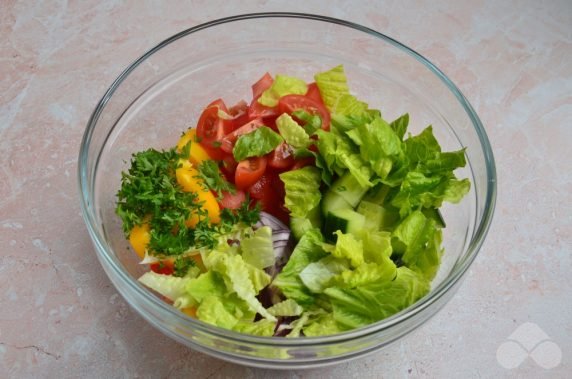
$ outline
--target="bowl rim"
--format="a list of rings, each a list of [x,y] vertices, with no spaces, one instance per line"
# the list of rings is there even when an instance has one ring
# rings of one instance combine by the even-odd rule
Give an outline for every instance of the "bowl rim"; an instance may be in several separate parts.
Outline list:
[[[99,257],[106,260],[124,283],[131,287],[143,300],[154,305],[179,321],[189,323],[203,332],[237,342],[254,344],[271,347],[296,347],[312,345],[327,345],[379,333],[407,320],[428,308],[448,292],[464,275],[480,250],[491,224],[495,207],[497,190],[495,161],[490,143],[480,119],[466,98],[451,80],[439,69],[425,57],[394,39],[368,27],[352,22],[327,16],[306,13],[286,12],[261,12],[236,15],[209,21],[184,30],[162,41],[134,61],[115,79],[98,103],[90,117],[81,141],[78,163],[78,175],[81,209],[84,220]],[[280,337],[264,337],[245,334],[210,325],[188,316],[161,300],[143,287],[122,268],[120,263],[105,243],[102,235],[98,232],[94,216],[90,213],[93,195],[90,190],[87,172],[89,146],[100,115],[115,92],[126,78],[142,63],[158,51],[177,40],[201,30],[232,22],[264,18],[291,18],[329,23],[357,30],[378,38],[412,57],[422,64],[443,82],[463,107],[471,122],[478,136],[485,162],[487,185],[485,197],[485,206],[481,221],[474,230],[464,259],[454,266],[452,272],[428,295],[419,300],[411,306],[387,318],[361,328],[327,336],[295,338],[291,339]],[[95,169],[92,174],[95,178]]]

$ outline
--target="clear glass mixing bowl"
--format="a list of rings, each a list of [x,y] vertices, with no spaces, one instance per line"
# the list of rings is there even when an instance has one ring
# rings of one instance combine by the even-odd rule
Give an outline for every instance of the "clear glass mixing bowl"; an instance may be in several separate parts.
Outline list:
[[[86,128],[79,157],[79,177],[83,215],[100,261],[109,278],[129,304],[145,319],[168,336],[192,348],[226,360],[253,366],[283,368],[312,367],[345,361],[378,350],[415,329],[436,313],[453,295],[481,247],[492,218],[496,192],[495,167],[490,145],[481,123],[470,104],[451,81],[430,62],[409,48],[378,32],[349,22],[315,15],[284,13],[265,13],[244,15],[217,20],[188,29],[162,42],[132,64],[117,78],[98,104]],[[114,210],[122,171],[127,169],[131,154],[142,149],[173,147],[182,132],[195,124],[202,109],[215,98],[223,97],[228,105],[250,97],[250,85],[265,72],[290,74],[311,81],[314,73],[326,70],[339,64],[344,64],[352,92],[373,107],[381,109],[386,119],[393,119],[407,111],[411,116],[411,133],[417,133],[430,123],[444,149],[452,151],[466,146],[467,167],[458,171],[458,176],[470,178],[473,188],[459,205],[447,205],[441,210],[447,223],[443,236],[445,252],[442,265],[429,294],[412,306],[393,316],[364,328],[333,336],[295,339],[251,336],[217,328],[189,317],[167,304],[135,280],[144,272],[136,256],[129,248]]]

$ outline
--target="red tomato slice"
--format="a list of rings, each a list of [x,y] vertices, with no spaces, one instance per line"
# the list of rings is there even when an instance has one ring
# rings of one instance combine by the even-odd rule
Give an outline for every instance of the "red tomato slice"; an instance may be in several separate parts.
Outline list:
[[[252,86],[253,99],[257,99],[262,93],[272,85],[273,81],[273,79],[271,75],[267,72],[256,82]]]
[[[302,168],[306,166],[313,165],[315,164],[315,158],[313,157],[306,157],[308,158],[304,158],[297,160],[296,160],[291,169],[292,171],[295,170]]]
[[[288,144],[282,142],[276,149],[272,151],[269,157],[268,165],[273,168],[280,170],[286,170],[291,167],[294,163],[294,159],[293,154]]]
[[[229,123],[230,123],[230,129],[229,133],[237,129],[245,124],[250,121],[248,110],[249,106],[243,99],[236,104],[234,106],[230,107],[228,113],[232,118]]]
[[[221,170],[229,182],[234,182],[235,173],[238,163],[234,158],[235,157],[231,154],[229,155],[225,155],[222,159],[222,161]]]
[[[261,119],[257,118],[240,127],[232,132],[223,137],[221,140],[220,148],[225,152],[231,154],[235,143],[239,136],[249,133],[260,127],[264,125]]]
[[[205,148],[210,157],[216,159],[221,159],[224,155],[219,148],[221,140],[228,132],[229,124],[226,120],[222,120],[218,115],[218,109],[228,112],[225,104],[221,99],[217,99],[208,105],[203,111],[197,123],[197,137],[199,138],[201,146]]]
[[[263,209],[265,209],[265,204],[271,195],[273,191],[272,186],[272,177],[270,173],[266,172],[249,188],[249,193],[251,198],[259,200],[265,200],[263,203]]]
[[[166,261],[162,262],[159,262],[150,264],[150,269],[154,272],[160,274],[167,275],[171,275],[174,273],[174,269],[173,262],[171,261]]]
[[[313,82],[308,85],[308,90],[305,96],[319,103],[324,107],[324,103],[318,88],[317,83]]]
[[[330,122],[330,113],[325,107],[325,106],[314,100],[308,97],[300,95],[287,95],[280,98],[278,106],[279,113],[286,113],[290,114],[297,110],[303,110],[309,113],[319,115],[322,120],[322,129],[329,130]]]
[[[235,209],[239,209],[242,204],[246,198],[245,192],[240,190],[236,190],[234,194],[226,191],[222,191],[222,198],[219,203],[222,208]]]
[[[256,97],[251,103],[249,108],[248,113],[250,119],[276,117],[280,114],[277,107],[269,107],[262,105],[258,102]]]
[[[254,184],[263,174],[265,170],[267,165],[267,161],[266,157],[252,157],[238,163],[235,174],[235,184],[238,189],[246,189]]]

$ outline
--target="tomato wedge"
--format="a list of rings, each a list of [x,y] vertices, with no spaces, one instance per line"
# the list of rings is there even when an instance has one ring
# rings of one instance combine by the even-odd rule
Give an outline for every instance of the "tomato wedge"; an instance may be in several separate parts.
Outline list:
[[[251,103],[249,108],[248,113],[250,119],[261,118],[267,118],[276,117],[280,114],[277,107],[267,107],[257,102],[258,98],[255,98]]]
[[[229,108],[228,113],[232,118],[229,122],[230,126],[227,134],[237,129],[245,124],[250,121],[248,110],[249,106],[243,99],[233,106]]]
[[[251,186],[258,181],[265,171],[267,164],[267,157],[252,157],[254,158],[249,158],[238,163],[235,174],[235,184],[237,188],[242,190],[246,189]]]
[[[291,168],[292,171],[311,165],[314,165],[315,163],[315,158],[313,157],[307,157],[295,161],[295,162]]]
[[[272,151],[269,157],[268,165],[271,167],[281,171],[289,169],[294,163],[294,159],[293,154],[288,144],[283,142]]]
[[[279,113],[286,113],[290,114],[297,110],[303,110],[311,114],[319,115],[322,121],[322,129],[329,130],[330,122],[330,114],[324,105],[306,96],[298,95],[287,95],[280,98],[278,106]]]
[[[308,84],[308,88],[307,92],[305,96],[312,100],[313,100],[319,103],[323,106],[325,107],[324,103],[317,85],[315,82],[311,82],[313,83]]]
[[[219,109],[225,112],[228,112],[225,104],[221,99],[217,99],[208,105],[203,111],[197,123],[196,133],[201,145],[207,152],[210,157],[216,159],[221,159],[223,155],[219,148],[218,148],[222,139],[229,131],[229,123],[225,120],[221,119],[218,114]]]
[[[273,79],[271,75],[267,72],[256,82],[252,86],[253,99],[257,99],[261,94],[273,84]]]
[[[235,193],[232,193],[225,191],[222,192],[222,198],[219,203],[222,208],[233,209],[239,209],[242,204],[246,198],[245,192],[241,190],[236,190]]]
[[[264,125],[261,119],[257,118],[240,127],[232,132],[228,134],[221,139],[220,148],[225,152],[231,154],[235,143],[239,136],[249,133],[260,127]]]
[[[158,262],[150,264],[150,269],[154,272],[158,274],[168,275],[172,275],[174,272],[174,268],[173,261],[167,260],[166,261]]]

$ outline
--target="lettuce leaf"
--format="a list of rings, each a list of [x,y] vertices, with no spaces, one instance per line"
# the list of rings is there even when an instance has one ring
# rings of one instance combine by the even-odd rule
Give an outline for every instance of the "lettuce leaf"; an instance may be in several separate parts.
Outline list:
[[[307,265],[299,274],[300,279],[309,290],[315,293],[321,293],[325,288],[329,287],[332,279],[337,275],[349,269],[348,265],[345,260],[339,259],[332,256],[327,256],[316,262],[313,262]]]
[[[383,231],[367,231],[362,234],[362,239],[364,254],[364,260],[367,262],[374,262],[380,264],[386,262],[385,258],[389,258],[392,254],[391,233]]]
[[[198,268],[195,270],[190,270],[188,275],[184,277],[177,277],[170,275],[159,274],[152,271],[147,272],[140,277],[138,281],[175,303],[179,298],[179,303],[183,302],[186,305],[192,305],[194,302],[190,299],[182,299],[188,296],[187,290],[187,286],[200,271]]]
[[[242,333],[254,335],[259,336],[273,336],[275,327],[276,327],[276,322],[264,319],[254,322],[250,321],[240,320],[234,325],[233,330]]]
[[[384,282],[393,280],[395,277],[397,268],[394,262],[389,257],[383,257],[384,262],[382,264],[372,263],[365,263],[359,266],[354,270],[346,270],[334,277],[331,282],[331,287],[350,288],[355,288],[366,284]]]
[[[355,268],[362,264],[364,262],[363,247],[363,242],[352,234],[345,234],[338,230],[333,234],[337,234],[337,238],[335,246],[333,249],[328,249],[334,257],[339,258],[345,258],[349,261],[351,266]]]
[[[276,125],[281,135],[287,143],[291,146],[296,149],[304,149],[309,147],[312,143],[312,141],[307,133],[291,116],[286,113],[284,113],[276,119]]]
[[[442,254],[441,245],[442,235],[441,230],[437,227],[434,219],[427,218],[421,211],[414,211],[399,224],[392,234],[392,243],[396,251],[402,255],[401,259],[406,266],[422,275],[428,280],[433,279],[440,265],[440,258]]]
[[[273,107],[277,105],[279,100],[282,96],[293,94],[302,95],[306,94],[308,88],[306,83],[302,79],[278,74],[275,78],[273,84],[266,90],[262,94],[258,100],[259,104],[269,107]]]
[[[277,147],[283,140],[281,136],[268,127],[262,126],[249,133],[240,136],[233,147],[233,155],[236,161],[241,161],[247,158],[254,157],[259,157],[269,153]]]
[[[334,320],[343,327],[352,329],[365,326],[388,317],[407,307],[425,295],[429,290],[429,283],[424,277],[405,267],[399,267],[393,281],[374,282],[354,288],[341,288],[335,287],[329,288],[324,291],[331,301],[333,308]]]
[[[304,335],[310,337],[314,336],[318,336],[331,335],[343,332],[345,329],[340,326],[336,321],[334,317],[333,313],[330,312],[319,316],[310,321],[303,327],[303,331]]]
[[[284,182],[285,188],[285,205],[290,212],[291,216],[302,218],[306,218],[310,212],[318,206],[321,198],[320,185],[321,178],[319,170],[311,165],[300,169],[285,172],[279,175],[280,179]]]
[[[213,325],[227,329],[232,329],[239,320],[227,310],[223,304],[223,300],[217,296],[210,295],[210,296],[205,297],[197,309],[197,318],[202,321]]]
[[[314,77],[315,81],[325,105],[327,106],[330,111],[333,111],[336,104],[341,95],[349,95],[349,89],[343,65],[339,65],[329,70],[316,74]]]
[[[219,273],[223,278],[228,290],[235,293],[238,297],[246,302],[251,310],[258,313],[263,317],[269,320],[276,321],[276,318],[267,311],[256,297],[258,294],[251,279],[251,274],[252,270],[258,270],[245,262],[240,255],[224,253],[214,250],[209,254],[205,265],[209,266],[214,271]],[[261,270],[259,272],[262,277],[268,275]]]
[[[315,302],[316,298],[303,283],[299,276],[303,269],[313,262],[316,262],[328,254],[322,249],[323,237],[320,231],[316,228],[308,231],[304,234],[296,246],[287,263],[279,274],[273,280],[272,285],[278,288],[287,298],[295,300],[299,304],[303,306],[309,305]]]
[[[268,308],[269,313],[273,314],[275,316],[288,316],[288,317],[301,315],[304,309],[292,299],[287,299],[274,305]]]
[[[360,154],[363,160],[369,164],[373,170],[381,179],[385,179],[392,169],[395,161],[403,159],[404,153],[402,149],[402,142],[387,122],[378,117],[369,123],[362,124],[346,133],[360,148]]]
[[[403,138],[407,130],[409,122],[409,114],[407,113],[399,117],[395,120],[390,123],[390,126],[395,133],[399,138],[401,140],[403,140]]]
[[[272,237],[272,229],[268,226],[262,226],[248,235],[242,238],[240,243],[240,247],[244,261],[256,268],[261,269],[274,265],[275,260]]]

